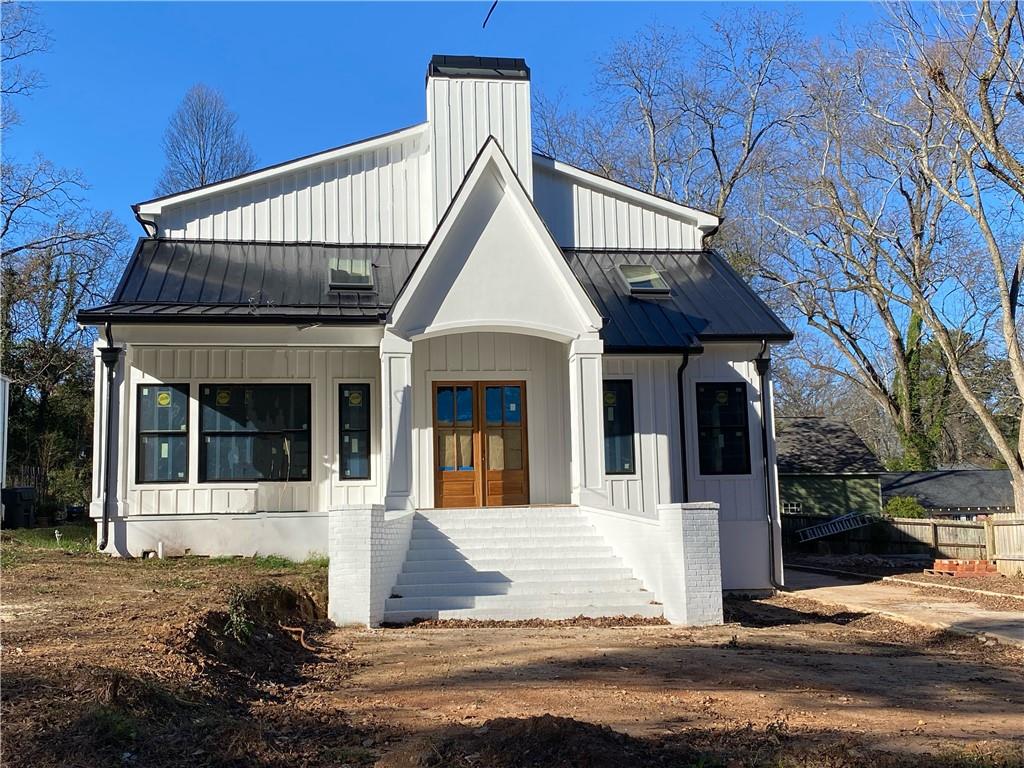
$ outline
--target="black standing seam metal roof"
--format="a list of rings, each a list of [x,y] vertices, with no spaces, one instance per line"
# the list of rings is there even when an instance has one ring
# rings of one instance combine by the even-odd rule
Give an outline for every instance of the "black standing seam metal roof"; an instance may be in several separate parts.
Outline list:
[[[241,319],[269,322],[304,320],[330,322],[379,322],[390,308],[400,288],[408,278],[422,247],[401,245],[355,246],[326,244],[140,239],[110,304],[79,312],[81,322],[212,321]],[[370,257],[374,282],[372,290],[331,290],[327,265],[334,254]]]
[[[259,322],[274,323],[317,322],[340,324],[383,321],[418,262],[425,245],[353,245],[157,239],[140,239],[111,303],[79,312],[79,322]],[[708,251],[627,251],[567,249],[564,256],[605,321],[602,334],[607,351],[673,352],[699,351],[704,341],[753,340],[788,341],[793,335],[718,254]],[[374,290],[331,290],[328,267],[332,255],[368,256],[373,264]],[[619,264],[649,263],[660,271],[671,288],[668,296],[631,296],[616,268]]]
[[[565,253],[570,265],[605,319],[602,335],[607,351],[643,348],[666,351],[699,350],[703,341],[748,340],[790,341],[793,334],[718,253],[711,251],[625,250],[565,249]],[[657,269],[669,285],[669,296],[631,295],[616,269],[624,264],[649,264]]]

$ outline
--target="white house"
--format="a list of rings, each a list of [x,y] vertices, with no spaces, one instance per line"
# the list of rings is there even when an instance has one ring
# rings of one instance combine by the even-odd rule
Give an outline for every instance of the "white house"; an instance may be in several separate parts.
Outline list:
[[[717,217],[597,176],[531,150],[530,71],[521,59],[434,56],[428,68],[426,122],[133,207],[145,232],[110,303],[80,312],[79,322],[99,326],[93,516],[110,553],[330,555],[331,616],[340,622],[402,621],[418,617],[495,617],[655,614],[683,624],[721,621],[721,590],[766,591],[782,579],[769,362],[772,345],[788,342],[792,334],[720,255],[702,246]]]

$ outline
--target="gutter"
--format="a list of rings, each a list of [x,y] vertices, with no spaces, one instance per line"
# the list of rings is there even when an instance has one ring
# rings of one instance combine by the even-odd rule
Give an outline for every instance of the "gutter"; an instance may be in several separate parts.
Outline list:
[[[772,587],[777,590],[784,590],[784,586],[778,583],[776,579],[775,536],[774,521],[772,511],[772,496],[771,469],[769,457],[768,424],[767,419],[769,412],[769,395],[767,385],[767,375],[770,371],[771,361],[766,355],[768,348],[768,339],[762,339],[760,351],[754,361],[759,379],[761,414],[761,437],[765,498],[765,508],[768,525],[769,563],[769,581]]]
[[[110,509],[112,493],[111,482],[111,467],[113,463],[114,442],[112,438],[115,383],[123,348],[114,346],[110,321],[105,323],[105,334],[108,345],[100,350],[102,362],[106,370],[106,392],[107,398],[102,450],[104,451],[102,509],[100,536],[97,549],[102,551],[107,548],[108,542]]]
[[[157,224],[153,221],[142,218],[139,203],[131,206],[135,218],[141,226],[142,226],[148,237],[152,238],[156,237],[158,230]]]

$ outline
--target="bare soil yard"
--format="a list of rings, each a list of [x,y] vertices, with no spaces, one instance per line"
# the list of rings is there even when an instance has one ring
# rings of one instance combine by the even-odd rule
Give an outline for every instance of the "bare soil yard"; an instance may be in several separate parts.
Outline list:
[[[791,596],[751,602],[729,601],[727,626],[704,629],[649,625],[629,626],[421,627],[379,630],[333,629],[322,623],[324,566],[271,560],[113,561],[63,540],[70,553],[12,539],[5,532],[2,608],[3,765],[16,766],[470,766],[938,766],[1024,766],[1020,713],[1024,704],[1024,653],[861,614],[847,613]]]

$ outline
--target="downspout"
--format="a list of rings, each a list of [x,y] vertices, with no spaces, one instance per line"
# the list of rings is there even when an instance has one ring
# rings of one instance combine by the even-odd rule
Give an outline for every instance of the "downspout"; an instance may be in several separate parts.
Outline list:
[[[775,539],[774,518],[772,511],[772,487],[771,478],[772,474],[769,457],[768,423],[769,405],[769,398],[766,378],[771,366],[770,358],[766,356],[768,345],[767,340],[763,338],[760,350],[755,360],[755,364],[759,379],[760,400],[761,408],[761,434],[762,456],[765,496],[765,506],[768,525],[769,560],[769,580],[772,587],[778,591],[785,588],[776,581]]]
[[[677,370],[678,406],[682,475],[682,503],[689,503],[688,474],[687,439],[685,417],[685,395],[684,372],[688,364],[689,356],[689,351],[684,351],[682,361]]]
[[[100,538],[97,546],[98,550],[105,550],[108,544],[109,518],[111,499],[111,468],[113,464],[114,442],[112,438],[115,386],[118,366],[123,349],[114,346],[110,321],[105,324],[106,347],[100,348],[101,359],[106,371],[106,408],[104,434],[105,443],[103,447],[104,454],[103,477],[102,508]]]

